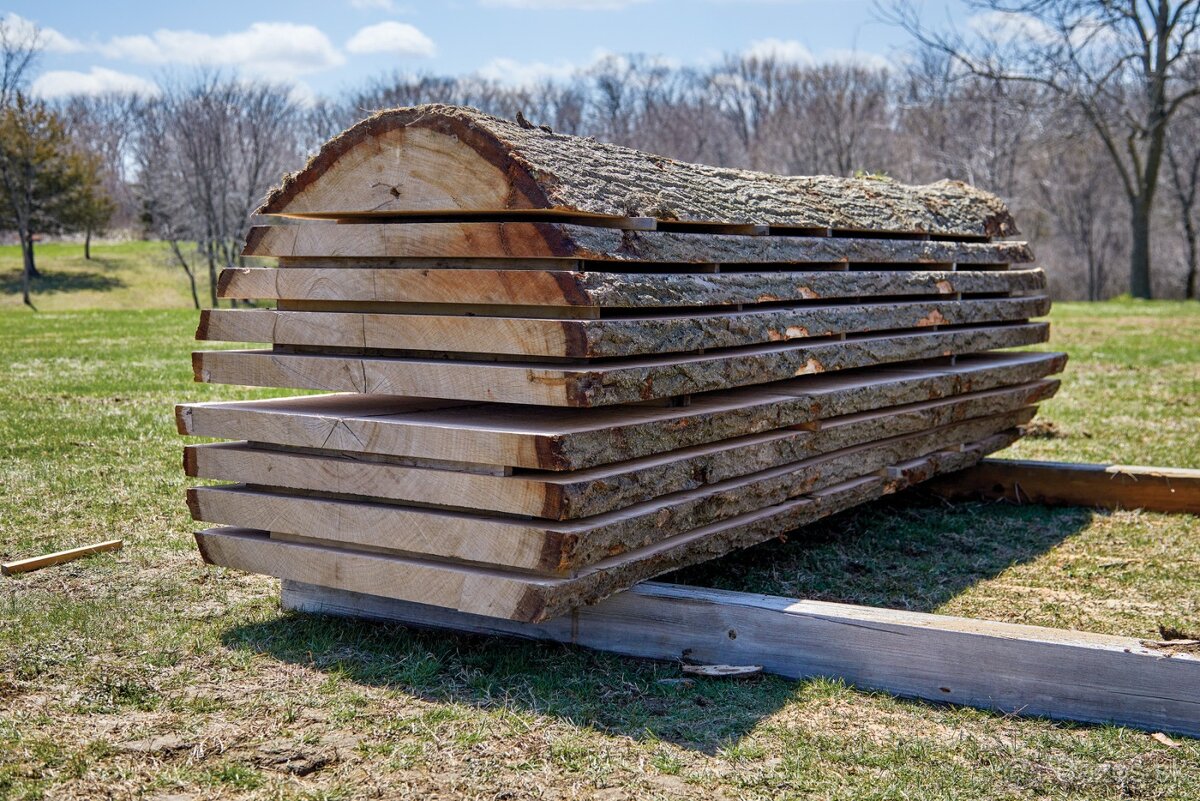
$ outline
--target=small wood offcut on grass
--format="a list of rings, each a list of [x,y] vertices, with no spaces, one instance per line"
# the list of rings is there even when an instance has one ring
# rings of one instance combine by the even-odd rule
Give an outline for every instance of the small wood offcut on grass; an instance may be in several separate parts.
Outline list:
[[[830,680],[684,680],[679,665],[643,663],[566,647],[468,637],[279,612],[277,581],[201,566],[192,543],[172,407],[177,399],[226,400],[295,393],[193,384],[189,357],[196,318],[191,310],[56,312],[47,295],[40,313],[0,310],[0,562],[121,536],[126,548],[0,582],[0,799],[181,798],[327,799],[395,796],[510,798],[1197,798],[1200,742],[1121,729],[1018,719],[864,693]],[[971,502],[954,504],[912,493],[840,515],[774,542],[666,578],[691,584],[1161,639],[1200,635],[1200,522],[1196,517]],[[1050,349],[1072,354],[1062,388],[1037,417],[1033,434],[1001,457],[1200,467],[1200,304],[1119,302],[1056,305]]]

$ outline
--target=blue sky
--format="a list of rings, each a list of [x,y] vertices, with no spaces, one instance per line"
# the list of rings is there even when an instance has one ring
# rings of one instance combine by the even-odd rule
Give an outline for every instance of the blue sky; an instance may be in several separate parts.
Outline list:
[[[892,58],[908,44],[904,33],[878,20],[871,0],[452,0],[445,2],[409,2],[405,0],[236,1],[164,2],[160,0],[53,2],[9,2],[0,13],[12,24],[36,23],[43,29],[46,46],[33,89],[44,96],[119,88],[148,88],[154,79],[201,63],[290,84],[300,97],[335,94],[392,70],[454,75],[474,73],[513,83],[561,75],[607,54],[647,53],[681,64],[703,64],[729,52],[770,52],[801,60],[857,58],[873,62]],[[961,0],[926,0],[923,13],[931,19],[968,20]]]

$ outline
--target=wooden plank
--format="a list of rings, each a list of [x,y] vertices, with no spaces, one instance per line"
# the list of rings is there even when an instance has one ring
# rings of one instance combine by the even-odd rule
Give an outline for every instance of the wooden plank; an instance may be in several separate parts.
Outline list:
[[[918,187],[878,178],[788,177],[690,164],[577,136],[554,134],[470,110],[439,105],[382,111],[329,141],[302,171],[285,179],[259,210],[261,214],[490,212],[532,209],[591,215],[653,217],[675,223],[725,223],[983,236],[1008,236],[1017,232],[1006,206],[995,196],[951,180]]]
[[[947,476],[930,487],[932,491],[949,498],[976,497],[1007,500],[1019,503],[1097,507],[1113,509],[1141,509],[1154,512],[1200,514],[1200,470],[1126,465],[1068,463],[988,459],[970,470]]]
[[[372,268],[350,259],[345,267],[234,268],[222,271],[219,281],[219,296],[227,298],[347,302],[572,307],[637,308],[710,306],[839,298],[986,293],[1038,292],[1045,289],[1045,274],[1039,269],[996,271],[897,270],[871,271],[730,272],[713,274],[675,273],[620,273],[533,269],[520,270],[439,268],[435,269]]]
[[[497,512],[559,520],[601,514],[660,496],[776,467],[867,442],[923,431],[958,421],[1013,411],[1052,396],[1059,382],[1046,381],[824,420],[817,431],[789,429],[760,433],[583,470],[563,472],[515,471],[508,475],[482,474],[478,466],[444,462],[440,468],[398,463],[352,451],[320,450],[291,451],[240,442],[189,446],[184,453],[185,472],[190,477]]]
[[[964,618],[655,583],[643,583],[592,606],[580,606],[567,616],[539,624],[518,623],[420,604],[284,580],[282,596],[283,609],[401,623],[411,626],[566,643],[632,657],[669,661],[763,665],[765,672],[797,680],[820,676],[842,680],[858,688],[997,711],[1002,714],[1108,724],[1200,737],[1200,660],[1195,653],[1171,653],[1137,639]]]
[[[68,549],[45,555],[12,561],[0,564],[0,574],[7,576],[15,575],[69,562],[88,555],[118,550],[123,547],[123,540],[117,539]]]
[[[726,348],[845,334],[858,334],[890,330],[1019,321],[1047,314],[1051,305],[1048,296],[970,300],[948,299],[832,305],[809,305],[745,310],[593,320],[541,319],[452,315],[225,309],[202,310],[196,336],[198,340],[270,343],[303,346],[505,354],[524,357],[605,358],[694,351],[703,348]]]
[[[803,340],[684,356],[647,357],[574,366],[529,362],[491,362],[420,358],[394,358],[284,353],[264,351],[203,351],[192,354],[195,380],[217,383],[294,388],[554,406],[587,407],[629,403],[775,381],[815,373],[1035,344],[1048,339],[1048,325],[1040,323],[957,328],[925,333],[895,333],[811,344]]]
[[[311,537],[348,545],[490,565],[501,565],[544,573],[575,573],[605,557],[635,550],[694,529],[794,499],[806,493],[952,447],[991,436],[1028,421],[1033,411],[1023,410],[959,423],[844,449],[658,497],[597,515],[563,522],[492,515],[472,511],[269,492],[259,487],[197,487],[189,490],[188,502],[195,520]]]
[[[1066,356],[1059,353],[991,353],[959,357],[956,364],[919,364],[800,377],[763,386],[694,395],[688,407],[615,406],[589,410],[464,403],[424,399],[346,395],[185,404],[176,409],[180,434],[254,441],[301,448],[321,448],[397,457],[415,457],[546,470],[576,470],[793,426],[810,426],[815,420],[1035,381],[1064,369]]]
[[[298,581],[529,622],[552,619],[584,603],[592,603],[652,577],[770,539],[824,517],[881,496],[890,489],[879,476],[853,479],[771,507],[733,517],[602,560],[568,578],[537,576],[482,567],[331,547],[326,540],[291,542],[269,536],[267,532],[237,528],[213,529],[196,533],[202,557],[209,563]],[[931,473],[959,469],[1012,442],[1018,435],[1014,432],[988,438],[966,449],[930,454]]]
[[[753,236],[626,231],[552,223],[437,223],[340,225],[333,223],[314,222],[301,224],[252,227],[248,235],[244,256],[308,258],[444,258],[586,259],[614,263],[660,262],[673,264],[704,263],[826,263],[830,262],[920,264],[1007,264],[1032,262],[1032,254],[1026,243],[1007,241],[989,243],[869,238]]]

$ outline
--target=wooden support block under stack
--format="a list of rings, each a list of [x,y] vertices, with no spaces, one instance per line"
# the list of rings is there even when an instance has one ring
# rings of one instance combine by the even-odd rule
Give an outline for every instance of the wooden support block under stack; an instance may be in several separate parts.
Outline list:
[[[276,307],[204,311],[197,339],[264,344],[267,349],[202,351],[193,356],[197,381],[330,391],[334,394],[245,402],[184,404],[177,410],[180,433],[232,441],[186,448],[187,475],[226,483],[188,491],[193,518],[220,526],[196,534],[201,552],[212,563],[313,585],[520,621],[546,620],[662,573],[749,546],[947,471],[958,470],[1011,443],[1057,386],[1063,354],[1008,351],[1047,339],[1045,279],[1024,243],[1000,240],[1017,230],[1000,200],[958,182],[909,187],[888,180],[784,177],[694,165],[511,123],[459,107],[425,106],[378,113],[328,143],[303,171],[285,180],[258,212],[279,222],[251,230],[246,254],[278,258],[279,267],[225,270],[222,297],[274,302]]]

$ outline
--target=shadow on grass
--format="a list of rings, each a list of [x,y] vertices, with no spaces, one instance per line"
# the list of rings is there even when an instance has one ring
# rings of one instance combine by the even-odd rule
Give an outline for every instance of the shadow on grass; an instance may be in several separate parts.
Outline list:
[[[393,688],[434,701],[490,709],[522,709],[569,719],[573,724],[636,738],[654,738],[710,753],[731,745],[785,704],[818,699],[838,686],[827,682],[791,682],[769,677],[753,681],[703,680],[690,687],[658,681],[679,677],[676,665],[627,659],[563,645],[409,629],[400,626],[289,612],[272,620],[231,629],[223,635],[225,645],[324,670],[350,682]],[[927,496],[912,494],[849,511],[776,541],[663,577],[666,581],[744,591],[929,611],[977,582],[997,575],[1012,565],[1032,560],[1088,524],[1093,511],[974,503],[950,505]]]
[[[993,578],[1012,566],[1031,561],[1088,526],[1098,512],[1092,509],[987,502],[949,503],[920,490],[913,490],[829,518],[774,541],[666,576],[663,581],[740,591],[931,612],[980,581]]]
[[[35,278],[31,283],[31,289],[34,294],[64,293],[79,291],[109,291],[126,287],[125,282],[118,277],[98,272],[64,272],[43,270],[40,278]],[[22,279],[21,270],[0,273],[0,293],[19,293],[22,289]],[[105,267],[111,269],[106,263]]]
[[[566,645],[407,628],[403,626],[300,613],[286,613],[275,619],[228,629],[221,638],[227,647],[267,654],[276,659],[322,670],[344,682],[395,689],[445,706],[443,714],[453,716],[456,705],[495,711],[524,711],[561,718],[575,725],[621,736],[668,741],[690,749],[713,753],[738,741],[766,717],[803,694],[803,685],[768,676],[746,681],[707,681],[688,686],[658,680],[678,678],[678,666],[623,658]]]

